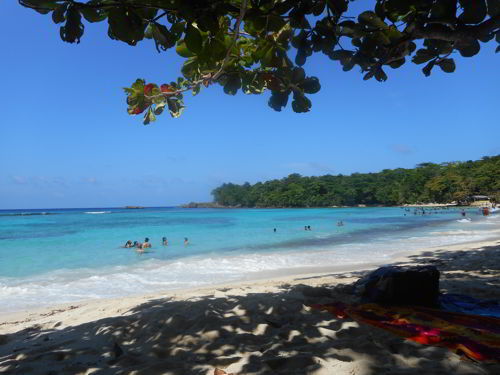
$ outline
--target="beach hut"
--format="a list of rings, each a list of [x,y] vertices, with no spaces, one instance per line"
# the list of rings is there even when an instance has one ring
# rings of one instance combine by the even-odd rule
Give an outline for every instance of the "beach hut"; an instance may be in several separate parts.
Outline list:
[[[482,207],[485,206],[490,207],[491,205],[491,201],[490,197],[483,195],[473,195],[468,198],[469,205],[474,206],[478,206]]]

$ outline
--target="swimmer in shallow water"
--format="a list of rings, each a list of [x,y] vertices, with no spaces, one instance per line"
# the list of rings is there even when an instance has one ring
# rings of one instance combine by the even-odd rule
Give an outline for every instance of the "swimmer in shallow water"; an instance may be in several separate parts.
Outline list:
[[[126,248],[132,248],[134,245],[131,240],[128,240],[124,246]]]
[[[142,246],[142,248],[151,248],[152,246],[150,242],[149,244],[149,238],[146,237],[144,242]]]
[[[184,239],[184,244],[185,246],[189,244],[188,238],[186,236]]]
[[[162,241],[163,246],[168,246],[168,241],[166,237],[164,237],[163,236]]]

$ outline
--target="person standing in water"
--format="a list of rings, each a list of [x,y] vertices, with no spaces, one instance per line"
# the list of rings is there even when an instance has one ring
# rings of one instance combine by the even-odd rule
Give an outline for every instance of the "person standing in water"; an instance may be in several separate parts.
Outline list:
[[[184,239],[184,244],[185,246],[189,244],[188,238],[186,236]]]
[[[144,248],[151,248],[152,246],[150,242],[149,244],[149,238],[146,237],[144,242],[142,246]]]
[[[162,240],[163,246],[168,246],[168,241],[166,237],[163,237]]]

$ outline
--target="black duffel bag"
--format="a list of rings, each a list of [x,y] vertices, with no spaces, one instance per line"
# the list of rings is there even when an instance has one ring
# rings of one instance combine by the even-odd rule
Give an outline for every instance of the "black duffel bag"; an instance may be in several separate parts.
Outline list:
[[[438,307],[439,285],[439,280],[440,274],[436,267],[432,266],[408,266],[404,267],[396,266],[388,266],[377,269],[356,282],[355,287],[356,292],[361,298],[363,302],[372,302],[385,304],[402,305],[416,305],[430,307]]]

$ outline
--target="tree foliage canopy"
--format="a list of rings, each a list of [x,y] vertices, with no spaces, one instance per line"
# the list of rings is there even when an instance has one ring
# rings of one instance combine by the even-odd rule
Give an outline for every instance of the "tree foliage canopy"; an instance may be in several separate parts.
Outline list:
[[[240,90],[247,94],[262,94],[266,89],[272,91],[268,105],[278,112],[287,105],[292,96],[291,106],[295,112],[308,112],[312,105],[309,96],[321,90],[318,77],[309,76],[303,67],[308,57],[315,53],[322,53],[348,71],[357,66],[365,80],[374,78],[381,82],[388,79],[388,67],[395,70],[410,61],[423,67],[422,71],[427,77],[436,66],[448,74],[455,71],[454,51],[465,57],[472,57],[480,51],[481,44],[495,40],[500,44],[500,0],[379,0],[365,1],[367,9],[354,16],[349,13],[349,0],[91,0],[84,2],[69,0],[19,0],[20,4],[43,14],[51,14],[54,23],[60,24],[60,38],[67,43],[80,43],[85,31],[84,20],[89,23],[108,21],[108,37],[134,46],[145,39],[152,39],[158,52],[173,50],[185,60],[181,69],[182,76],[169,83],[147,83],[141,78],[125,89],[129,115],[144,114],[144,124],[150,123],[167,108],[173,118],[180,116],[184,110],[183,93],[189,90],[195,96],[204,87],[219,83],[227,95],[234,95]]]
[[[212,194],[216,203],[227,206],[258,207],[322,207],[364,204],[369,205],[394,205],[408,203],[422,203],[435,202],[444,203],[465,200],[469,195],[486,194],[500,200],[500,155],[492,157],[486,157],[478,161],[456,162],[439,164],[429,163],[419,164],[415,169],[402,169],[384,170],[378,173],[355,173],[349,176],[337,175],[328,175],[317,177],[303,177],[298,174],[292,174],[285,178],[252,185],[248,183],[241,185],[226,183],[213,190]]]

